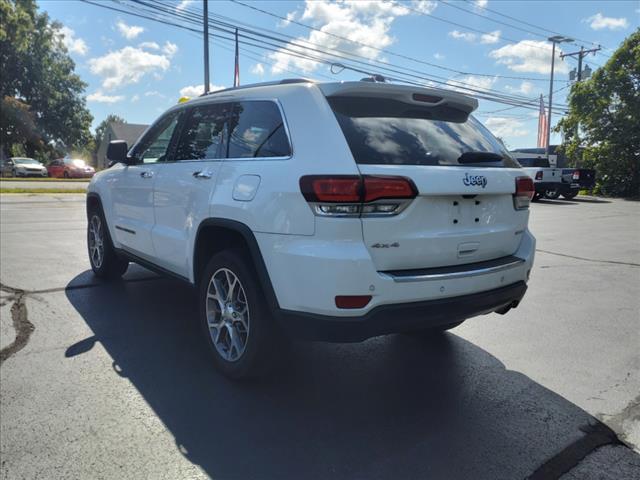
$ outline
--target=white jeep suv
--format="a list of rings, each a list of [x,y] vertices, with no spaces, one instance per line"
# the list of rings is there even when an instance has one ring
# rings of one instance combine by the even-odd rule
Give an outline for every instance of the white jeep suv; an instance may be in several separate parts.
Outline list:
[[[151,126],[130,150],[124,142],[112,142],[107,153],[114,166],[94,176],[87,195],[89,257],[93,271],[100,277],[120,277],[130,261],[189,282],[197,288],[201,322],[217,368],[232,378],[253,375],[266,363],[282,330],[296,338],[350,342],[388,333],[448,330],[470,317],[494,312],[505,313],[522,300],[534,257],[535,240],[527,228],[533,183],[507,151],[471,114],[478,101],[454,92],[372,82],[316,83],[304,80],[288,80],[219,91],[172,107]]]

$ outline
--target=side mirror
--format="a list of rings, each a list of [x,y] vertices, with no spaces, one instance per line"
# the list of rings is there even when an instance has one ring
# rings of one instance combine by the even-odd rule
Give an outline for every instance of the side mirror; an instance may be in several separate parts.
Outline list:
[[[107,151],[107,159],[115,163],[123,163],[128,164],[129,162],[127,157],[128,147],[126,141],[120,140],[114,140],[109,143]]]

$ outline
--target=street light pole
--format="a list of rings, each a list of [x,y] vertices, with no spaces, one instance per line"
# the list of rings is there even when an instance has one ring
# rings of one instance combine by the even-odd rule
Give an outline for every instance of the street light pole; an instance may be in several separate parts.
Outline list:
[[[555,55],[556,43],[569,42],[573,41],[573,39],[569,38],[559,35],[551,37],[547,39],[552,42],[552,48],[551,71],[550,79],[549,96],[548,102],[549,101],[547,121],[546,142],[546,152],[547,158],[549,158],[550,152],[550,141],[551,123],[552,111],[553,89]]]

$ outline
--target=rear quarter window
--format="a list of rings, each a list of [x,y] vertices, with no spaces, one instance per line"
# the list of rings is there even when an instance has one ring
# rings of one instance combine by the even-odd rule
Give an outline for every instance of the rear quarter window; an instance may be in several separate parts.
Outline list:
[[[519,168],[520,166],[510,155],[504,146],[476,119],[461,112],[444,106],[436,107],[423,107],[385,98],[348,97],[329,97],[328,101],[344,134],[355,161],[359,164],[465,166],[484,167],[502,167]],[[469,154],[477,154],[478,162],[462,161],[469,158]]]
[[[228,120],[229,135],[228,158],[253,158],[276,157],[287,157],[291,155],[291,147],[280,110],[275,102],[255,100],[238,102],[234,104]]]

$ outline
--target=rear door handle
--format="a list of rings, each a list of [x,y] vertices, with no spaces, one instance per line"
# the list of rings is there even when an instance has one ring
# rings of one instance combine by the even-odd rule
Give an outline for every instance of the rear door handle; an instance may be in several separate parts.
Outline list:
[[[153,176],[153,172],[151,171],[142,171],[140,174],[141,177],[144,178],[152,178]]]
[[[196,171],[192,173],[195,178],[204,179],[209,179],[212,177],[212,173],[208,171]]]

